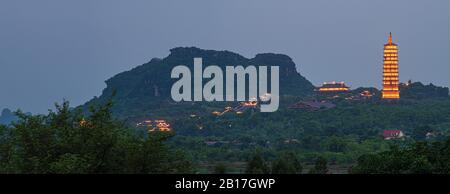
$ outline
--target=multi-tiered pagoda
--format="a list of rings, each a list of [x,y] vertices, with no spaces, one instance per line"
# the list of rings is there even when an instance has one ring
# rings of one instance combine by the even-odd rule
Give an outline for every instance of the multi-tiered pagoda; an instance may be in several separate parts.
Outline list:
[[[399,90],[398,67],[398,48],[397,44],[393,43],[392,36],[390,32],[388,43],[384,45],[384,53],[383,76],[383,83],[382,98],[384,99],[388,99],[395,100],[400,98]]]

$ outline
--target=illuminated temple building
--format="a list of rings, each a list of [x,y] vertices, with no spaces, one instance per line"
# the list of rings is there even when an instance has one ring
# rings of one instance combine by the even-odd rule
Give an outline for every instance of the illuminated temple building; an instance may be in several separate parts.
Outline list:
[[[345,92],[349,91],[349,87],[344,84],[346,83],[342,82],[338,82],[332,81],[334,82],[324,82],[321,87],[320,87],[315,90],[321,93],[326,93]]]
[[[159,119],[161,120],[145,120],[136,124],[137,127],[146,127],[148,130],[148,132],[160,131],[163,132],[170,132],[172,129],[170,124],[165,120]]]
[[[393,100],[401,98],[400,97],[399,90],[398,67],[398,48],[397,44],[393,43],[392,36],[391,32],[388,39],[388,43],[384,45],[384,52],[383,75],[383,83],[382,98],[385,99],[389,99]]]

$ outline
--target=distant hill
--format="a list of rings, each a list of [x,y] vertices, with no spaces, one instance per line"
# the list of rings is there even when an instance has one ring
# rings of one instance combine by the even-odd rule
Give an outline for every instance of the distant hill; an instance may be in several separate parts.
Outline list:
[[[402,99],[408,99],[421,100],[428,99],[445,98],[449,98],[449,88],[447,87],[436,86],[430,83],[429,85],[424,85],[423,83],[419,82],[411,82],[411,81],[406,84],[401,84],[400,87],[400,94]]]
[[[8,125],[12,122],[17,120],[18,118],[12,111],[6,108],[2,110],[0,117],[0,124],[7,125]]]
[[[306,96],[313,92],[314,86],[304,77],[296,71],[296,65],[288,55],[268,53],[262,54],[257,54],[254,58],[248,59],[236,53],[225,51],[205,50],[193,47],[179,47],[170,50],[170,55],[162,59],[154,58],[149,62],[122,73],[116,75],[106,81],[107,86],[103,91],[101,96],[97,97],[86,103],[83,107],[85,108],[92,104],[101,103],[109,99],[114,91],[116,92],[114,99],[115,106],[113,110],[115,115],[123,117],[129,117],[135,115],[141,115],[149,113],[163,106],[172,106],[174,104],[170,96],[170,92],[172,85],[178,79],[171,79],[170,75],[172,68],[178,65],[187,65],[193,72],[193,58],[198,57],[203,58],[203,67],[210,65],[216,65],[220,67],[224,70],[226,66],[232,65],[237,66],[241,65],[245,67],[249,65],[280,66],[280,95],[285,95]],[[183,103],[176,104],[182,106]]]

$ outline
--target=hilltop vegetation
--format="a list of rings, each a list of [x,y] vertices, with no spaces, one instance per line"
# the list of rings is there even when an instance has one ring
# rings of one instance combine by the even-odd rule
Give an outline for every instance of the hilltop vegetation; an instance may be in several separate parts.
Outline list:
[[[382,103],[363,103],[351,104],[343,103],[332,109],[313,111],[282,109],[274,113],[268,113],[248,112],[242,115],[236,115],[230,114],[218,117],[212,115],[198,118],[173,119],[173,128],[177,134],[171,142],[193,155],[195,159],[202,161],[245,161],[249,155],[256,149],[261,148],[261,153],[267,159],[274,159],[278,152],[287,151],[294,151],[305,162],[313,162],[317,157],[322,156],[328,159],[330,163],[349,164],[356,162],[357,158],[363,154],[387,151],[391,145],[399,144],[403,145],[418,140],[440,141],[450,134],[450,101],[430,101],[432,102],[386,104]],[[387,141],[383,139],[382,134],[385,129],[402,129],[407,135],[407,139]],[[426,133],[432,133],[437,136],[427,138]],[[203,126],[200,130],[199,126]]]
[[[427,99],[434,99],[438,98],[443,99],[448,99],[449,95],[449,88],[436,86],[430,83],[429,85],[425,85],[420,82],[416,82],[412,83],[411,80],[409,83],[400,85],[400,89],[402,97],[406,99],[422,100]]]

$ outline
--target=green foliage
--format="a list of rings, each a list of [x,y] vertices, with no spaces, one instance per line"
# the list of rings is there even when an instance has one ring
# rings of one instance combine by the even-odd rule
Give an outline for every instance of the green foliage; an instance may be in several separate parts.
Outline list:
[[[316,161],[314,166],[311,170],[310,168],[309,174],[326,174],[328,173],[327,160],[323,157],[318,157]]]
[[[424,140],[426,138],[426,134],[433,131],[432,127],[429,125],[420,125],[418,126],[413,128],[412,133],[412,137],[417,140]]]
[[[193,118],[176,114],[179,117],[169,119],[177,135],[169,141],[171,145],[181,148],[193,158],[195,162],[212,162],[217,161],[238,162],[246,161],[254,149],[261,148],[263,157],[269,161],[277,157],[278,152],[289,151],[295,152],[301,161],[307,163],[314,162],[317,157],[324,156],[332,165],[353,165],[362,154],[375,153],[387,151],[390,145],[398,142],[394,141],[387,141],[382,138],[383,129],[401,129],[407,136],[403,143],[424,139],[424,132],[432,132],[437,136],[426,141],[441,141],[450,131],[450,101],[440,100],[438,101],[408,102],[387,103],[373,102],[346,104],[338,104],[337,108],[316,111],[292,110],[282,107],[279,111],[272,113],[247,113],[237,116],[230,112],[218,118],[210,114],[213,109],[201,115],[202,110],[197,109],[198,105],[194,105],[188,110],[198,116]],[[219,143],[212,145],[207,145],[206,141],[214,141]],[[203,125],[203,129],[198,129],[196,125]],[[215,109],[223,109],[224,105]],[[173,110],[160,110],[169,112]]]
[[[270,168],[269,168],[267,163],[263,158],[260,152],[261,151],[256,151],[251,157],[247,163],[246,174],[266,174],[270,173]]]
[[[272,174],[297,174],[301,173],[303,168],[300,162],[295,153],[291,152],[284,152],[279,155],[276,160],[272,162]]]
[[[412,173],[417,174],[426,174],[430,173],[439,174],[446,174],[450,173],[450,137],[447,141],[441,142],[435,142],[431,143],[427,142],[417,142],[403,149],[395,147],[388,151],[376,154],[368,154],[361,156],[358,160],[357,165],[350,170],[351,173],[364,174],[408,174]]]
[[[226,174],[227,170],[227,168],[225,164],[224,163],[221,163],[217,164],[214,168],[214,174]]]
[[[97,108],[92,108],[90,116],[84,119],[80,112],[70,111],[68,102],[66,101],[61,105],[56,104],[56,112],[51,112],[47,115],[32,116],[18,112],[19,120],[10,127],[0,126],[0,173],[7,173],[187,173],[192,172],[191,163],[185,159],[181,153],[168,148],[164,143],[171,135],[154,133],[150,134],[148,138],[140,137],[133,134],[131,129],[127,129],[124,125],[112,118],[110,111],[112,105],[111,101]]]
[[[410,83],[407,85],[400,85],[400,93],[402,98],[407,99],[423,100],[423,99],[444,98],[444,99],[449,97],[449,88],[445,87],[441,87],[433,85],[434,84],[425,85],[420,82],[413,82],[415,83]]]

